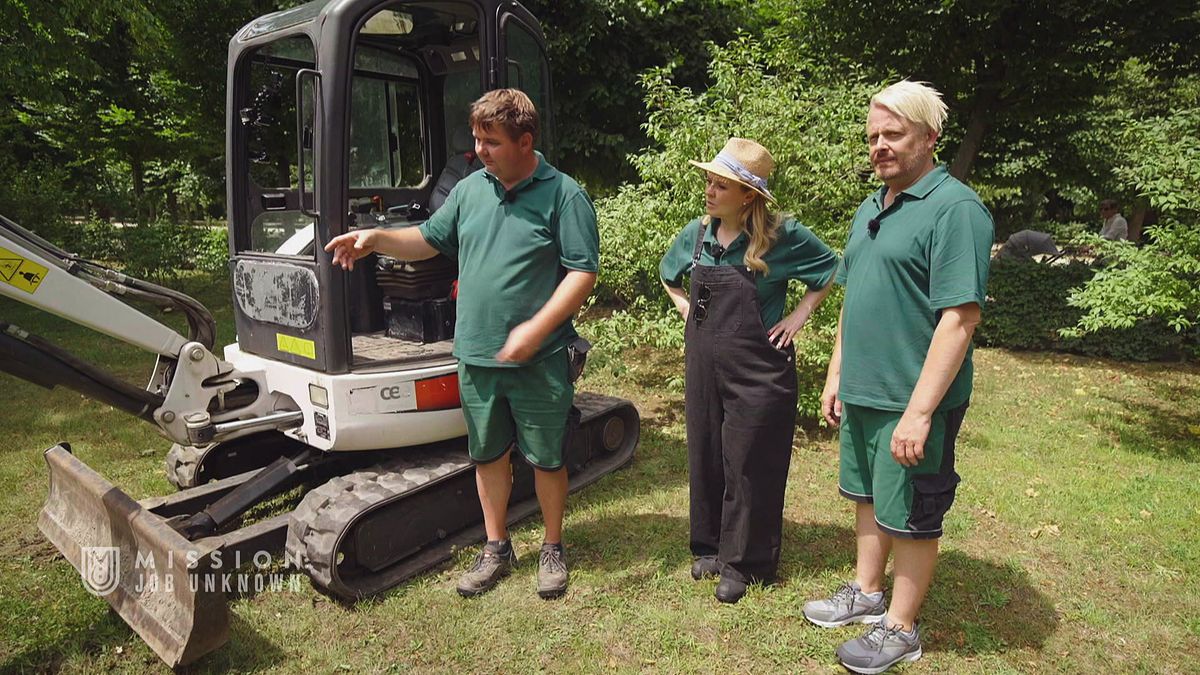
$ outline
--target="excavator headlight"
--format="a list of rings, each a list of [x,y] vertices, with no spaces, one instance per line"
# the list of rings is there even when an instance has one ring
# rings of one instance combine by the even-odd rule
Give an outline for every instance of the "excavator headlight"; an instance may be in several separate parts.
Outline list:
[[[329,408],[329,402],[328,391],[323,387],[313,384],[309,384],[309,390],[310,402],[315,406],[327,409]]]

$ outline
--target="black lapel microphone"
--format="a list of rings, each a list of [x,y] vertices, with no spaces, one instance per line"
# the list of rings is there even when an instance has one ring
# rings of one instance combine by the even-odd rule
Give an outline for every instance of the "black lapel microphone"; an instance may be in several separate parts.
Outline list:
[[[501,203],[507,203],[511,204],[516,202],[519,193],[514,190],[510,191],[505,191],[504,196]]]
[[[875,218],[871,218],[868,223],[868,227],[869,233],[873,236],[877,234],[880,228],[881,223],[879,219]]]

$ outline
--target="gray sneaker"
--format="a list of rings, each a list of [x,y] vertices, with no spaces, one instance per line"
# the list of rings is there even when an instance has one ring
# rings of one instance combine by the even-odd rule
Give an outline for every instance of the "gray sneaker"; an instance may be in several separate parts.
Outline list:
[[[887,606],[883,592],[879,593],[878,599],[873,599],[862,593],[858,583],[850,582],[842,585],[830,598],[806,602],[803,608],[803,614],[808,621],[819,626],[829,628],[838,627],[853,623],[876,623],[885,616]]]
[[[882,672],[898,663],[916,661],[922,657],[922,649],[918,624],[914,625],[912,632],[906,633],[897,626],[887,627],[884,620],[873,625],[863,636],[843,643],[837,650],[837,655],[842,665],[853,672],[871,675]]]
[[[479,595],[493,588],[499,580],[508,575],[516,562],[515,550],[510,545],[507,553],[500,553],[491,549],[486,544],[475,559],[472,565],[460,578],[457,584],[457,592],[464,597],[469,597]]]
[[[540,549],[539,566],[537,577],[537,591],[539,596],[544,599],[556,598],[562,595],[567,589],[569,575],[562,545],[544,544]]]

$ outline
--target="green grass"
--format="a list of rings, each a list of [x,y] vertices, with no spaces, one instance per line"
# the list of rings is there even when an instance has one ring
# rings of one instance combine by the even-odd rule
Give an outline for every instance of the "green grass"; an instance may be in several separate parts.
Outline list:
[[[1200,664],[1200,470],[1200,369],[1174,364],[1137,365],[1061,355],[978,350],[975,400],[959,440],[959,471],[965,478],[948,519],[940,566],[924,612],[925,657],[905,672],[1189,672]],[[679,354],[645,351],[626,355],[627,370],[619,381],[602,372],[588,374],[583,387],[633,399],[643,415],[643,440],[633,465],[570,499],[566,534],[572,571],[571,589],[561,601],[541,602],[533,592],[539,529],[534,520],[514,530],[521,562],[515,574],[492,593],[466,602],[454,592],[454,579],[470,553],[379,598],[348,608],[329,601],[304,582],[299,592],[263,593],[233,600],[231,643],[191,668],[196,671],[365,672],[634,672],[839,672],[832,655],[836,644],[857,634],[856,629],[822,630],[806,624],[799,612],[803,600],[830,592],[853,564],[851,505],[836,496],[837,457],[831,434],[815,427],[799,429],[790,475],[780,584],[752,590],[738,606],[721,606],[712,597],[713,582],[692,583],[688,573],[686,465],[681,393],[667,385],[683,370]],[[35,520],[47,487],[41,450],[61,440],[70,441],[79,457],[136,498],[170,491],[161,469],[167,444],[148,426],[66,390],[47,391],[2,375],[7,401],[0,416],[0,514],[0,671],[161,672],[167,669],[105,604],[86,593],[74,571],[37,532]],[[141,382],[153,360],[10,302],[0,300],[0,315]],[[227,286],[191,288],[219,313],[222,340],[231,339]]]

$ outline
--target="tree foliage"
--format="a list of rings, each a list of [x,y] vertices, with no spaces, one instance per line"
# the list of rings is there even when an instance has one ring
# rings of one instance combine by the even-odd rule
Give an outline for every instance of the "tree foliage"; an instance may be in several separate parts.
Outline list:
[[[561,168],[585,181],[595,191],[605,192],[636,175],[625,157],[643,148],[648,140],[642,129],[648,112],[642,104],[643,90],[637,85],[640,74],[651,68],[670,66],[676,84],[702,88],[706,83],[709,42],[724,43],[733,38],[738,30],[757,25],[753,7],[741,0],[529,0],[523,3],[542,21],[555,85],[555,114],[559,139]]]
[[[1116,148],[1119,154],[1113,173],[1162,214],[1161,224],[1147,229],[1147,244],[1139,248],[1128,242],[1092,242],[1106,259],[1108,265],[1070,299],[1072,304],[1085,310],[1077,328],[1087,331],[1129,327],[1146,317],[1162,317],[1178,330],[1193,329],[1200,321],[1200,149],[1194,140],[1200,135],[1200,76],[1183,77],[1166,94],[1175,104],[1162,112],[1131,120],[1119,134]]]
[[[864,138],[865,103],[878,85],[862,77],[848,78],[831,72],[822,61],[797,49],[789,40],[740,38],[723,47],[711,47],[710,87],[698,92],[674,83],[668,68],[652,70],[643,79],[650,116],[645,129],[654,146],[632,158],[639,180],[623,185],[615,196],[598,202],[602,252],[599,294],[603,301],[620,304],[643,316],[641,330],[623,314],[606,323],[624,328],[603,333],[609,340],[681,345],[682,324],[669,308],[658,278],[658,261],[686,224],[703,213],[703,176],[686,161],[712,159],[731,135],[756,139],[771,151],[778,165],[769,186],[781,206],[833,247],[842,248],[853,212],[872,188]],[[811,320],[798,359],[814,372],[824,367],[837,320],[837,298],[827,301]],[[817,385],[802,391],[802,408],[815,412]],[[793,303],[803,288],[793,288]]]

